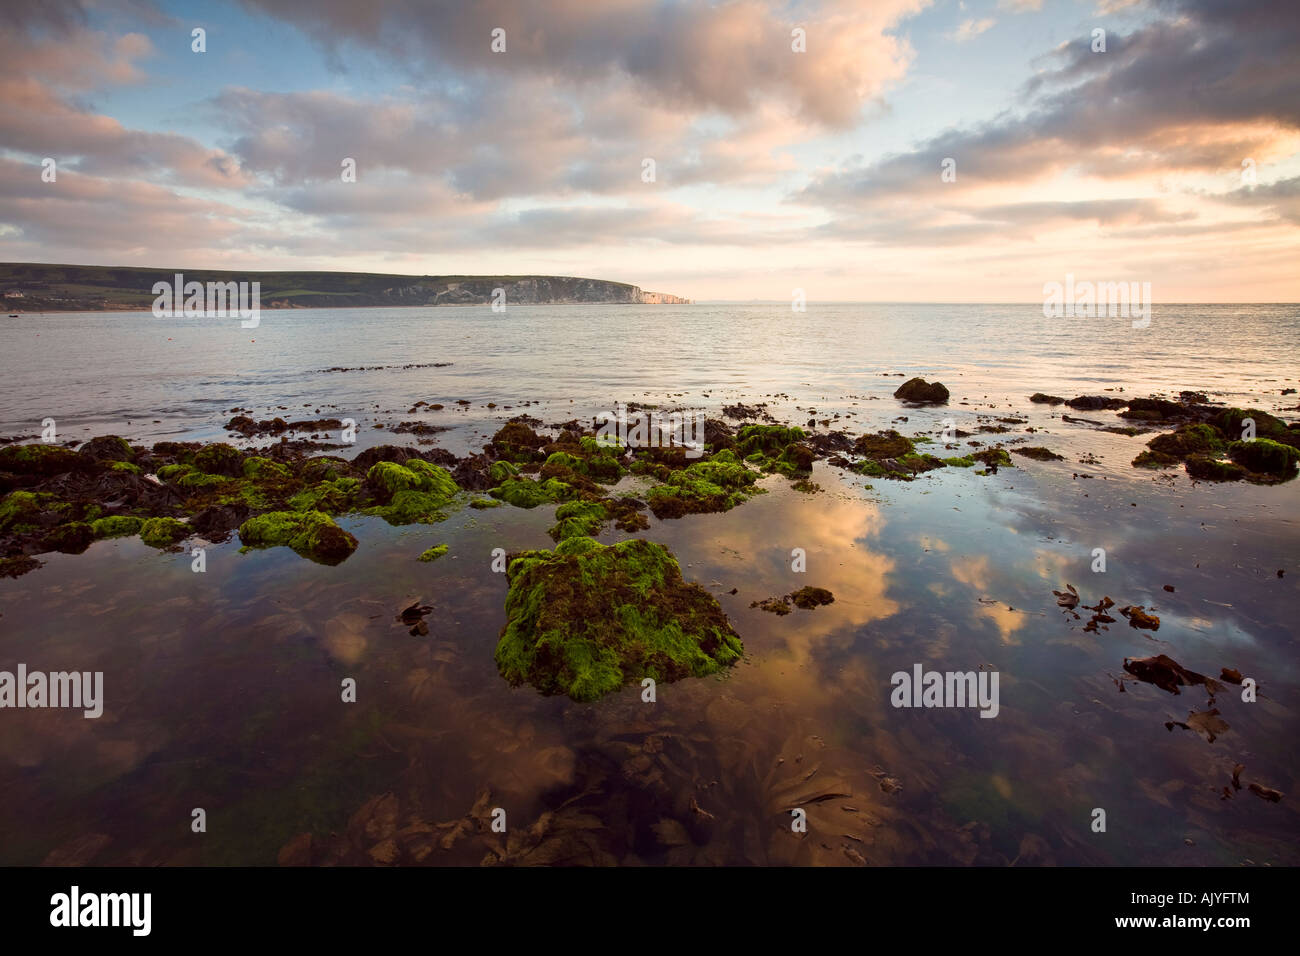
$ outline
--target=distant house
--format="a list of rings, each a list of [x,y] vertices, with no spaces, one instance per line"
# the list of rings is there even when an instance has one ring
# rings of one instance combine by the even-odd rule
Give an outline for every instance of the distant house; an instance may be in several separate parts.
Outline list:
[[[4,297],[8,299],[17,298],[24,298],[24,293],[18,290],[9,290],[4,293]]]

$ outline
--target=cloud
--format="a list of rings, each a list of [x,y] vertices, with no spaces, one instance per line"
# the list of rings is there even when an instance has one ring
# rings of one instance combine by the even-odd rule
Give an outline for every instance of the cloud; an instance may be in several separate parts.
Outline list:
[[[129,129],[111,117],[94,112],[78,102],[82,93],[106,87],[143,83],[147,77],[139,63],[153,53],[149,39],[140,33],[127,33],[116,37],[68,23],[57,33],[0,33],[0,143],[5,149],[37,159],[52,158],[61,166],[101,175],[144,176],[206,187],[237,187],[249,183],[233,157],[181,135]]]
[[[977,19],[971,18],[963,21],[948,37],[955,42],[964,43],[984,33],[996,24],[996,20],[992,18],[985,18]]]
[[[1164,16],[1125,35],[1113,35],[1106,54],[1093,54],[1085,36],[1063,45],[1024,89],[1025,107],[971,127],[944,131],[910,150],[871,163],[821,171],[792,199],[852,217],[843,231],[874,235],[873,214],[882,223],[900,201],[932,204],[925,214],[908,214],[920,237],[929,222],[937,240],[980,235],[979,223],[1011,215],[1020,223],[1042,222],[1073,210],[1106,226],[1126,207],[1156,223],[1193,218],[1138,195],[1130,201],[1116,197],[1116,190],[1146,192],[1163,177],[1186,196],[1195,195],[1186,177],[1239,175],[1242,156],[1278,158],[1294,154],[1300,141],[1300,29],[1300,21],[1280,0],[1267,0],[1243,14],[1231,0],[1156,0],[1152,10]],[[1110,203],[1077,205],[1054,198],[1064,189],[1105,189]],[[957,182],[940,182],[944,160],[955,160]],[[1022,205],[1007,204],[1006,193],[1012,188],[1035,199]],[[966,220],[942,213],[963,210]],[[1055,194],[1046,204],[1036,198]]]
[[[788,100],[801,117],[839,128],[855,122],[863,106],[901,78],[912,53],[905,42],[887,32],[928,4],[926,0],[879,0],[870,4],[833,0],[810,4],[793,17],[778,12],[781,8],[754,0],[732,0],[722,3],[662,3],[657,0],[614,0],[586,4],[571,0],[483,0],[469,5],[457,0],[370,0],[364,4],[334,0],[304,6],[296,0],[243,0],[246,7],[298,26],[338,58],[348,44],[370,49],[429,75],[443,69],[477,77],[543,78],[572,87],[625,78],[632,82],[646,101],[692,111],[743,115],[770,97]],[[797,26],[807,30],[808,53],[793,52],[791,34]],[[489,43],[494,29],[505,30],[506,52],[493,53]]]

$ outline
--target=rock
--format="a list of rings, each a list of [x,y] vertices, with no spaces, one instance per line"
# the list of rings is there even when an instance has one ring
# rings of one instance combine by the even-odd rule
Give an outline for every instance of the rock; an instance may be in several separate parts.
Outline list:
[[[716,600],[703,587],[683,581],[679,566],[664,546],[632,538],[606,547],[586,537],[566,539],[553,551],[527,551],[508,558],[506,620],[495,654],[500,674],[513,684],[529,683],[545,694],[564,694],[578,701],[590,701],[649,676],[660,683],[715,673],[739,661],[744,647]]]
[[[939,404],[946,403],[949,398],[949,390],[939,382],[928,383],[919,377],[915,377],[905,382],[893,393],[895,398],[908,402],[919,404]]]
[[[1065,399],[1061,397],[1042,393],[1035,393],[1029,397],[1032,403],[1047,404],[1054,406],[1065,403]]]
[[[1183,667],[1171,658],[1162,654],[1144,658],[1125,658],[1123,665],[1124,670],[1139,680],[1152,684],[1174,695],[1180,695],[1179,686],[1205,686],[1212,695],[1223,688],[1218,682]]]
[[[1271,802],[1280,802],[1284,795],[1281,791],[1252,782],[1248,785],[1248,789],[1253,793],[1262,798]]]
[[[1112,410],[1122,408],[1129,404],[1126,400],[1101,396],[1080,396],[1064,402],[1070,407],[1077,410]]]
[[[319,511],[289,512],[266,512],[248,520],[239,527],[240,539],[246,547],[261,548],[287,546],[300,555],[321,564],[332,565],[341,563],[357,548],[357,538],[337,526],[331,517]]]
[[[224,541],[249,518],[250,510],[247,504],[240,503],[212,505],[197,513],[191,520],[191,527],[194,532],[213,542]]]
[[[95,437],[91,439],[79,448],[79,452],[101,461],[133,462],[136,456],[130,445],[123,439],[118,436],[111,435]]]
[[[1064,460],[1063,456],[1055,453],[1044,447],[1038,446],[1032,446],[1028,447],[1013,447],[1010,452],[1038,461],[1057,461]]]
[[[831,591],[817,587],[804,587],[790,594],[790,600],[798,607],[802,609],[812,609],[816,607],[833,603],[835,599]]]
[[[1141,629],[1158,630],[1161,622],[1157,616],[1146,613],[1143,606],[1127,606],[1119,609],[1119,613],[1128,619],[1131,627]]]

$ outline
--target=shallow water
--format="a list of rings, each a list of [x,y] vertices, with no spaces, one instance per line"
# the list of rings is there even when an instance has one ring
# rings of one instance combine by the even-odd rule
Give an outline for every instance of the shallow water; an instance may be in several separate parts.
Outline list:
[[[375,518],[342,519],[362,544],[342,566],[319,567],[283,549],[239,555],[237,541],[208,548],[206,573],[191,573],[189,555],[158,553],[134,539],[96,543],[84,555],[45,555],[41,570],[0,584],[0,668],[103,670],[107,704],[98,721],[67,711],[0,711],[0,863],[40,863],[56,847],[100,846],[78,857],[102,863],[271,863],[296,834],[352,833],[368,799],[391,791],[404,821],[454,822],[479,804],[506,809],[518,862],[1132,864],[1296,863],[1296,757],[1297,482],[1275,487],[1197,485],[1128,467],[1145,440],[1067,424],[1027,394],[1209,390],[1217,400],[1277,410],[1296,375],[1297,307],[1158,307],[1150,329],[1132,330],[1124,320],[1047,321],[1035,307],[813,306],[802,316],[777,307],[544,308],[272,312],[250,333],[212,319],[173,323],[130,314],[11,319],[2,432],[28,435],[53,415],[64,438],[116,432],[137,440],[220,437],[231,408],[356,417],[359,446],[393,439],[368,425],[414,419],[455,425],[436,442],[462,453],[521,410],[551,422],[592,415],[622,400],[706,407],[765,400],[782,421],[842,414],[840,428],[933,431],[945,417],[972,431],[978,414],[1019,415],[1030,423],[982,440],[1026,438],[1067,455],[1064,463],[1023,461],[988,478],[949,468],[909,483],[867,482],[817,463],[815,496],[768,477],[765,494],[728,513],[653,523],[645,536],[671,547],[687,577],[714,592],[746,643],[746,660],[723,677],[661,685],[652,705],[633,688],[586,705],[506,686],[491,657],[504,617],[505,581],[489,566],[492,548],[548,547],[552,508],[461,511],[436,527],[392,528]],[[1121,681],[1123,658],[1163,653],[1211,677],[1230,666],[1259,681],[1258,703],[1217,696],[1225,729],[1215,739],[1165,724],[1206,708],[1205,692]],[[892,708],[890,675],[918,663],[935,670],[997,670],[1001,711]],[[1070,582],[1090,605],[1105,595],[1160,615],[1155,634],[1117,623],[1093,635],[1059,609],[1052,592]],[[944,411],[906,410],[890,397],[900,372],[944,380],[954,399]],[[748,605],[808,584],[833,590],[835,604],[778,618]],[[424,861],[478,864],[495,845],[491,834],[469,834]],[[428,637],[412,637],[393,615],[416,598],[434,605]],[[1276,805],[1243,790],[1221,799],[1239,762],[1242,785],[1255,781],[1288,794]],[[319,368],[447,362],[449,368],[320,373]],[[436,542],[451,545],[446,558],[424,565],[414,557]],[[808,811],[807,836],[790,833],[793,806]],[[449,406],[421,417],[405,411],[417,399]],[[207,809],[208,833],[190,832],[192,808]],[[357,679],[358,703],[339,702],[344,677]],[[807,551],[807,572],[791,572],[791,549]],[[1095,807],[1106,810],[1107,832],[1090,829]],[[1090,570],[1097,547],[1107,551],[1106,573]]]

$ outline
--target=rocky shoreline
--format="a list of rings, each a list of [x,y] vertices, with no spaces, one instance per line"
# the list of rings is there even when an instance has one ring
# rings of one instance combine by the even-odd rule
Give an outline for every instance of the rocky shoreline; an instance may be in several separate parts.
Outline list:
[[[138,535],[150,547],[178,551],[188,539],[217,544],[236,535],[245,549],[285,547],[319,564],[341,564],[357,549],[358,539],[335,522],[344,515],[374,516],[394,525],[436,525],[457,509],[557,505],[549,532],[556,549],[507,555],[507,620],[496,655],[505,678],[585,701],[646,678],[661,682],[712,673],[738,661],[744,648],[712,595],[684,579],[674,557],[661,545],[636,538],[605,546],[594,539],[609,526],[634,535],[661,521],[730,510],[763,493],[765,476],[780,476],[808,495],[822,491],[811,479],[815,461],[861,476],[906,482],[949,467],[986,477],[1025,459],[1050,467],[1064,456],[1021,439],[985,441],[1026,420],[1007,415],[973,433],[953,428],[907,436],[892,428],[853,436],[827,419],[798,425],[771,421],[764,405],[733,405],[703,423],[703,448],[691,455],[683,446],[626,448],[579,419],[548,424],[524,413],[507,420],[480,451],[460,457],[442,448],[378,445],[348,458],[332,453],[348,447],[326,440],[341,420],[261,421],[238,414],[225,427],[242,438],[280,437],[266,448],[238,448],[228,442],[160,442],[146,448],[109,434],[73,447],[49,444],[7,444],[0,452],[0,574],[13,578],[40,568],[42,553],[81,553],[98,540]],[[1108,409],[1156,434],[1131,464],[1139,469],[1183,469],[1196,481],[1276,484],[1294,479],[1300,454],[1300,428],[1262,410],[1215,407],[1200,393],[1184,393],[1179,400],[1082,396],[1062,403],[1077,409]],[[943,385],[914,378],[894,394],[904,406],[945,405],[949,396]],[[809,604],[799,596],[773,599],[765,608],[781,613],[834,600],[828,591]],[[436,434],[436,424],[409,423],[414,434]],[[600,615],[587,606],[594,599],[617,613]],[[435,560],[443,552],[431,547],[419,560]]]

